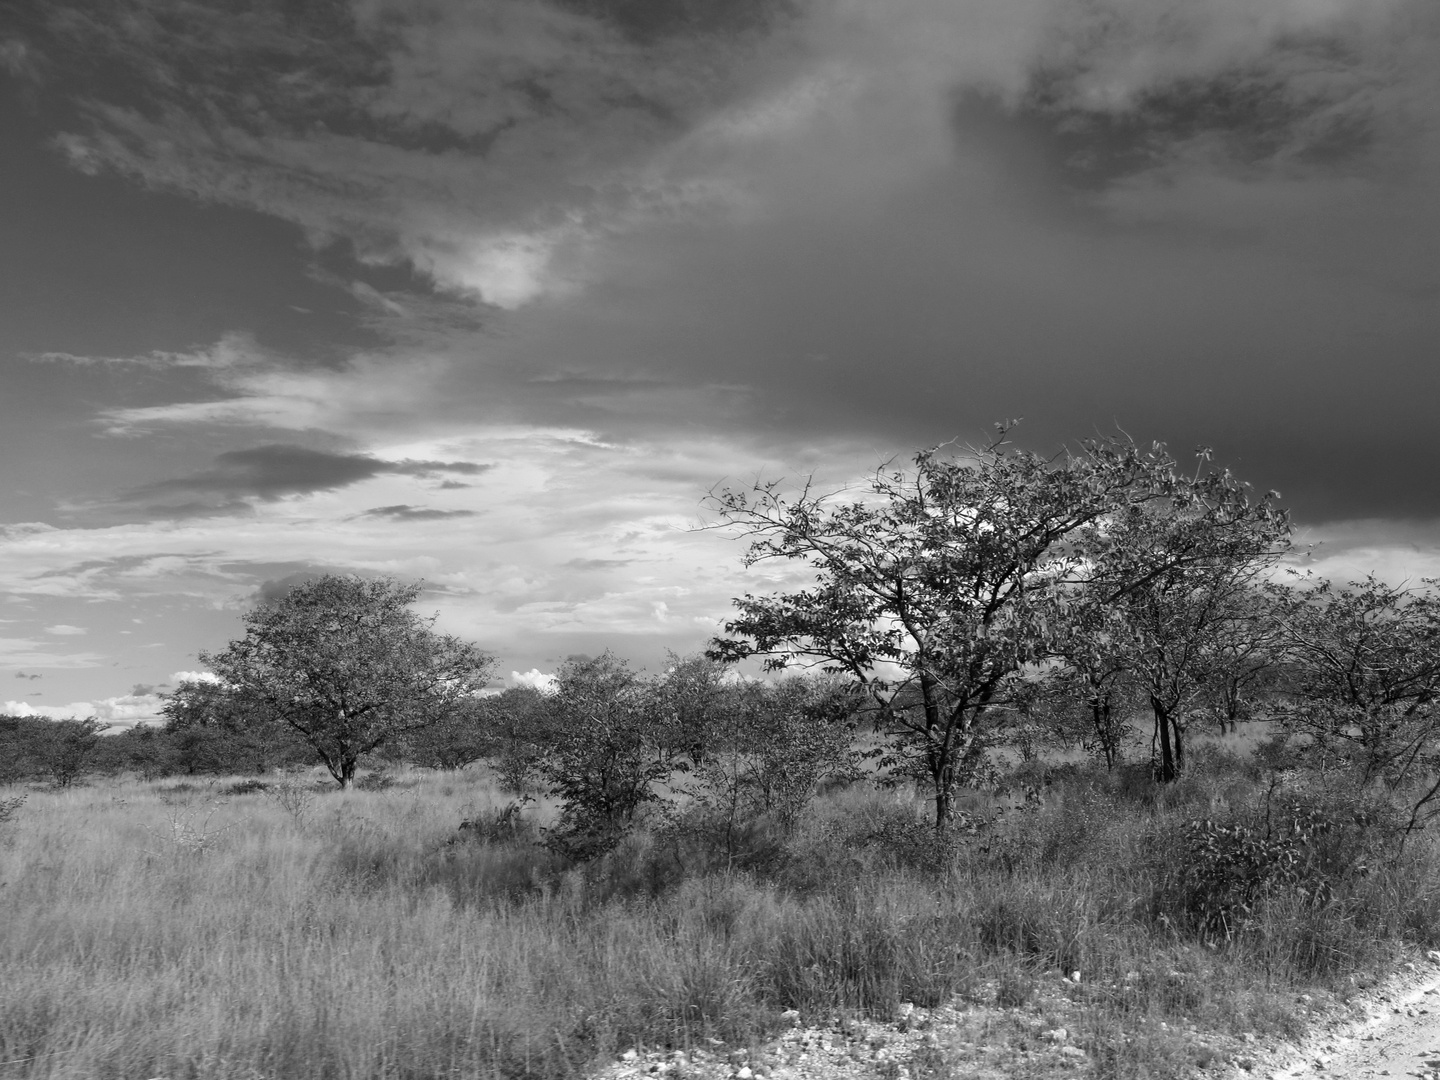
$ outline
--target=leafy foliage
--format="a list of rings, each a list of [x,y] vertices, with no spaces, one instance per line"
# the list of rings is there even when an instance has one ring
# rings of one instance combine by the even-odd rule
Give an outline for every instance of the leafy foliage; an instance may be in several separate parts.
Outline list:
[[[558,670],[558,689],[547,704],[546,745],[537,770],[553,795],[562,801],[560,821],[547,834],[546,844],[553,850],[577,859],[591,859],[616,847],[632,823],[639,808],[658,799],[655,786],[672,771],[658,743],[656,717],[641,681],[625,662],[608,651],[597,658],[571,658]]]
[[[497,735],[503,707],[493,698],[463,698],[433,723],[407,734],[402,742],[405,756],[419,766],[447,771],[459,770],[483,758],[493,756],[497,749]]]
[[[1317,811],[1295,816],[1289,828],[1276,833],[1238,822],[1224,823],[1209,818],[1192,821],[1185,829],[1184,842],[1188,858],[1184,875],[1189,906],[1207,930],[1229,937],[1256,917],[1260,902],[1281,888],[1301,892],[1307,899],[1324,900],[1332,895],[1329,882],[1311,880],[1309,850],[1316,833],[1328,825]]]
[[[1337,590],[1327,581],[1299,591],[1276,591],[1283,609],[1282,634],[1286,649],[1286,695],[1277,712],[1308,764],[1319,769],[1348,768],[1359,788],[1381,781],[1393,791],[1412,790],[1410,828],[1417,827],[1440,811],[1440,636],[1440,598],[1429,580],[1416,590],[1391,586],[1370,577]]]
[[[387,579],[369,581],[356,577],[328,575],[295,587],[280,599],[258,607],[245,615],[246,634],[217,653],[199,653],[200,660],[249,700],[254,700],[305,739],[342,788],[351,786],[359,758],[390,740],[439,721],[483,687],[492,669],[493,659],[473,645],[432,630],[434,618],[423,619],[409,610],[421,588]]]
[[[35,750],[41,766],[57,787],[68,787],[83,774],[87,763],[94,753],[104,728],[94,717],[83,720],[71,719],[55,721],[43,721],[39,730],[41,737]]]
[[[791,677],[772,684],[756,683],[729,688],[724,707],[711,709],[710,753],[697,765],[683,790],[689,802],[671,822],[673,829],[696,840],[730,866],[751,856],[758,840],[765,846],[770,825],[782,835],[790,830],[823,785],[859,780],[863,755],[854,748],[857,696],[852,685],[834,678]]]
[[[313,759],[313,753],[295,731],[281,722],[258,697],[212,680],[182,681],[166,699],[161,711],[166,719],[164,730],[170,741],[170,759],[166,771],[197,775],[255,774]]]
[[[1227,680],[1237,691],[1238,665],[1260,651],[1241,643],[1263,640],[1268,622],[1264,593],[1256,586],[1261,575],[1288,545],[1290,528],[1287,516],[1273,506],[1269,497],[1251,502],[1242,487],[1221,474],[1216,484],[1187,487],[1182,496],[1163,501],[1133,504],[1092,528],[1104,534],[1105,543],[1086,545],[1097,553],[1090,580],[1080,594],[1083,614],[1070,623],[1076,632],[1066,650],[1090,676],[1118,667],[1135,677],[1152,710],[1159,753],[1157,772],[1162,781],[1175,780],[1184,765],[1184,739],[1189,711],[1203,700],[1206,690]]]
[[[1127,536],[1120,524],[1166,508],[1176,536],[1201,535],[1211,522],[1248,513],[1245,487],[1223,472],[1184,478],[1160,445],[1143,451],[1126,438],[1086,443],[1081,452],[1050,460],[1005,446],[1003,426],[996,443],[952,458],[932,449],[916,454],[914,469],[881,468],[863,495],[845,503],[807,487],[791,498],[774,482],[711,496],[720,521],[752,537],[746,565],[769,560],[801,561],[816,569],[815,586],[762,597],[746,595],[710,653],[719,660],[761,656],[771,668],[810,662],[855,679],[871,697],[876,723],[891,739],[891,761],[903,771],[925,773],[934,791],[937,825],[943,826],[951,814],[954,790],[1001,735],[1005,711],[1036,666],[1065,651],[1070,606],[1081,583],[1093,582],[1095,565],[1132,569],[1132,563],[1113,556]],[[1189,545],[1176,543],[1151,548],[1144,574],[1110,575],[1106,603],[1197,560]]]
[[[27,799],[26,794],[16,797],[5,799],[0,799],[0,825],[12,819]]]

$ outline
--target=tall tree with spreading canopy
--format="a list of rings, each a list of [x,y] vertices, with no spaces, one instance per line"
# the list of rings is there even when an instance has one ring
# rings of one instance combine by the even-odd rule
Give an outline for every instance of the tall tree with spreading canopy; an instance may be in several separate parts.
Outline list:
[[[711,506],[719,522],[753,538],[744,560],[747,566],[770,560],[807,562],[816,571],[813,587],[735,600],[739,613],[711,646],[711,654],[726,661],[761,656],[772,670],[803,663],[847,674],[863,686],[873,704],[877,726],[890,735],[889,765],[928,781],[934,793],[937,828],[950,819],[956,786],[995,740],[1007,704],[1027,674],[1062,650],[1071,600],[1117,537],[1101,525],[1137,507],[1164,504],[1186,506],[1200,500],[1246,502],[1245,488],[1223,471],[1185,477],[1159,443],[1143,450],[1125,436],[1084,443],[1079,451],[1049,459],[1008,446],[1003,425],[995,443],[961,455],[929,449],[916,454],[913,470],[883,466],[860,496],[843,500],[807,485],[791,497],[776,482],[712,493]]]
[[[1091,527],[1105,542],[1086,544],[1096,555],[1090,578],[1075,609],[1086,613],[1071,624],[1085,634],[1099,611],[1107,627],[1106,652],[1137,680],[1153,712],[1158,778],[1167,782],[1176,778],[1184,764],[1185,735],[1190,713],[1210,693],[1240,692],[1240,682],[1259,660],[1255,650],[1264,644],[1268,614],[1259,580],[1289,544],[1290,525],[1286,513],[1276,508],[1270,495],[1252,501],[1239,485],[1189,485],[1181,498],[1132,505]]]
[[[409,608],[420,595],[420,586],[383,578],[369,581],[356,576],[327,575],[296,586],[278,599],[260,605],[245,615],[246,634],[217,653],[201,652],[198,658],[227,684],[304,737],[342,789],[351,786],[360,757],[392,739],[440,720],[484,687],[494,667],[492,657],[472,644],[434,631],[435,617],[423,618]]]
[[[1342,765],[1360,789],[1380,782],[1393,792],[1411,791],[1410,830],[1440,814],[1440,582],[1424,579],[1416,586],[1392,585],[1370,576],[1340,588],[1327,581],[1307,582],[1297,589],[1272,588],[1281,606],[1280,631],[1285,651],[1282,701],[1277,711],[1284,727],[1299,738],[1306,758],[1323,773]]]

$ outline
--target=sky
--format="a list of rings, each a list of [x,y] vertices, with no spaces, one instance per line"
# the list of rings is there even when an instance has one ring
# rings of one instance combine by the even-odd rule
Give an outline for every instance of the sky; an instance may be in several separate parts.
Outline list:
[[[569,655],[611,648],[645,668],[704,646],[738,596],[775,580],[741,565],[742,542],[704,526],[707,491],[759,478],[854,483],[882,462],[946,440],[983,441],[994,422],[1019,417],[1015,442],[1044,453],[1119,430],[1187,457],[1195,446],[1292,510],[1309,566],[1343,580],[1371,570],[1393,581],[1440,574],[1440,363],[1440,8],[1431,0],[309,0],[0,0],[0,710],[131,723],[155,716],[162,694],[240,631],[248,605],[303,576],[340,571],[424,581],[419,610],[497,655],[497,687],[537,679]]]

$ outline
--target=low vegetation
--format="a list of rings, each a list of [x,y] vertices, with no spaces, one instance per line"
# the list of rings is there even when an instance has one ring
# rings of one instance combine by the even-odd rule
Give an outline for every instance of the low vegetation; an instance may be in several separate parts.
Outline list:
[[[1054,461],[1010,451],[1001,442],[963,458],[921,453],[912,472],[887,468],[852,502],[764,485],[714,496],[718,520],[750,536],[748,562],[795,561],[813,571],[812,586],[737,601],[737,616],[707,650],[646,675],[611,653],[566,660],[550,688],[477,694],[492,659],[409,612],[415,585],[324,576],[247,615],[245,636],[209,658],[224,680],[185,684],[167,701],[165,726],[102,739],[93,724],[0,718],[0,1060],[0,1076],[413,1078],[470,1075],[520,1080],[580,1076],[623,1048],[760,1043],[795,1014],[820,1025],[954,1001],[998,1016],[1060,1018],[1094,1076],[1177,1078],[1224,1057],[1245,1035],[1297,1032],[1317,1001],[1349,997],[1411,949],[1440,944],[1440,895],[1432,827],[1440,805],[1440,598],[1432,586],[1286,581],[1276,570],[1290,533],[1285,514],[1223,473],[1182,474],[1164,452],[1113,440]],[[964,1071],[942,1045],[929,1045],[925,1076]]]
[[[580,863],[541,842],[560,809],[544,797],[518,808],[483,767],[456,774],[400,772],[384,789],[340,792],[318,779],[119,782],[33,791],[0,828],[0,970],[0,1077],[573,1077],[629,1046],[751,1045],[779,1031],[787,1008],[818,1024],[845,1015],[891,1016],[900,1001],[1040,1007],[1039,988],[1075,971],[1065,1021],[1099,1076],[1182,1076],[1215,1055],[1204,1034],[1294,1033],[1307,1017],[1298,995],[1345,997],[1392,962],[1402,946],[1440,943],[1440,902],[1428,833],[1407,843],[1380,806],[1339,798],[1318,776],[1278,775],[1259,757],[1232,751],[1233,738],[1195,747],[1184,779],[1159,789],[1145,770],[1078,764],[1010,773],[1035,791],[968,796],[968,826],[937,835],[916,792],[857,780],[817,797],[790,819],[754,812],[721,837],[707,803],[675,815],[652,808],[609,853]]]

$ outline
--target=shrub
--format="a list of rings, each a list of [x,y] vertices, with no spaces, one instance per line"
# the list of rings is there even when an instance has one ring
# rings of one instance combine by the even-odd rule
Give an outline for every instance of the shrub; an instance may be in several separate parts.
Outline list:
[[[23,795],[8,799],[0,799],[0,824],[7,822],[15,815],[26,800],[27,796]]]
[[[263,781],[255,778],[248,778],[231,784],[224,790],[227,795],[239,795],[255,793],[263,793],[269,790],[269,785]]]
[[[545,753],[538,766],[539,774],[562,804],[560,819],[546,834],[545,844],[559,854],[582,861],[595,858],[615,848],[631,828],[638,810],[658,797],[654,786],[672,772],[656,741],[656,724],[642,685],[627,663],[608,652],[595,659],[572,659],[560,667],[557,691],[549,703],[550,717],[544,731]]]
[[[1283,805],[1273,806],[1273,789],[1253,808],[1187,821],[1167,843],[1180,854],[1181,866],[1171,868],[1162,888],[1172,912],[1177,909],[1205,935],[1227,938],[1257,930],[1277,896],[1302,908],[1320,908],[1354,894],[1357,883],[1368,875],[1378,859],[1394,855],[1398,832],[1369,800],[1320,804],[1291,796]]]
[[[398,781],[394,775],[386,771],[375,771],[365,775],[355,782],[355,786],[358,790],[373,792],[385,791],[397,786]]]

